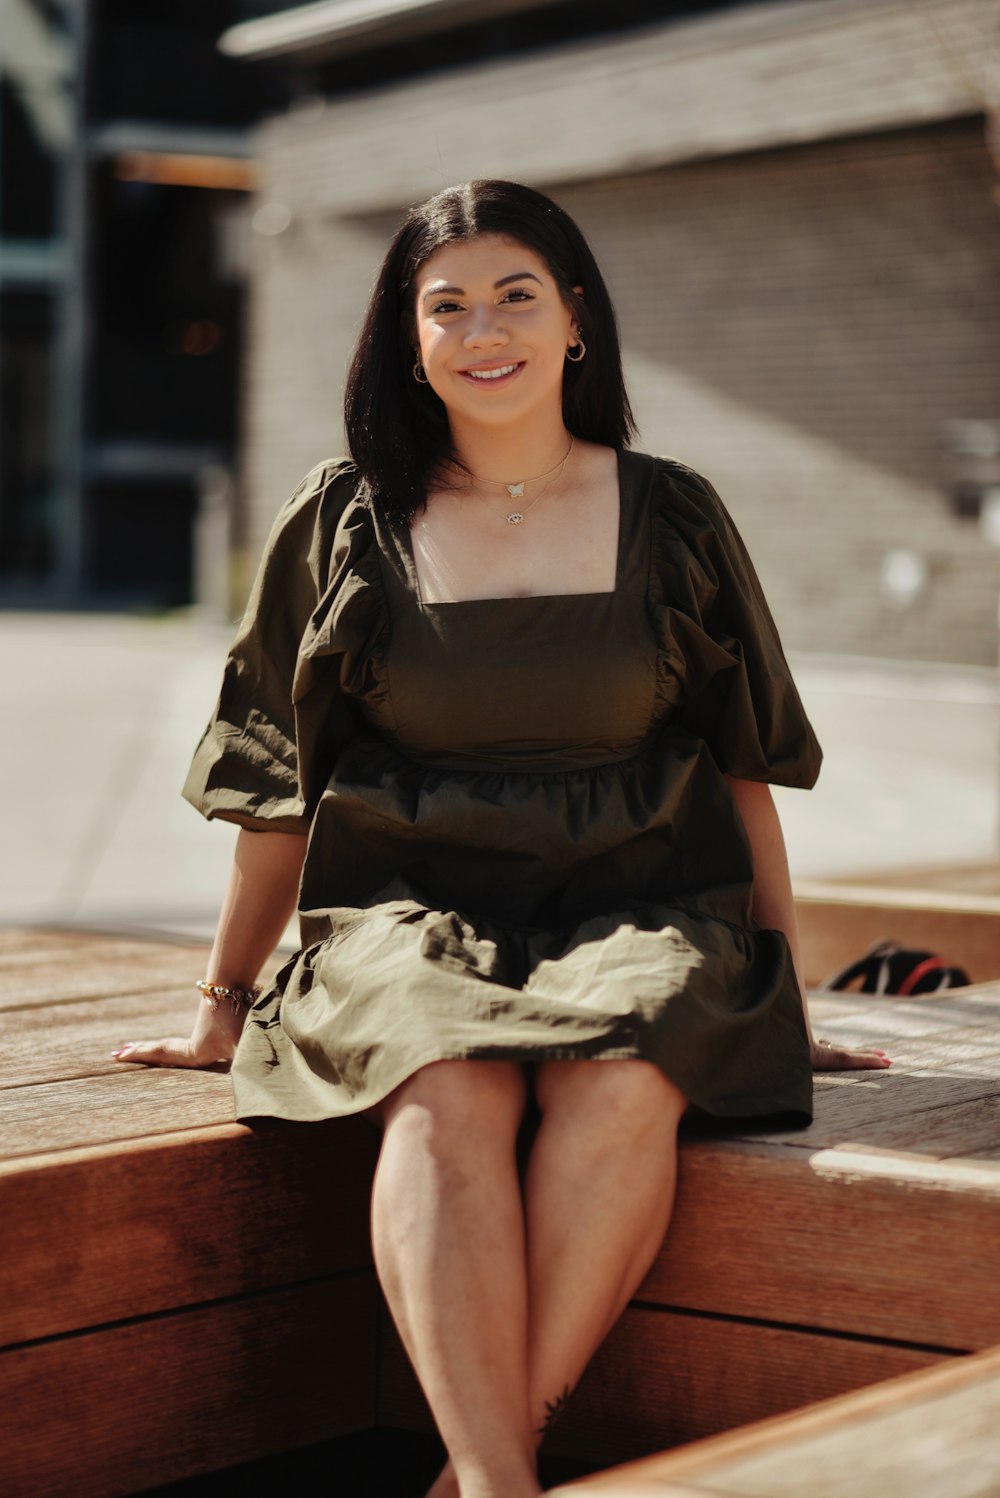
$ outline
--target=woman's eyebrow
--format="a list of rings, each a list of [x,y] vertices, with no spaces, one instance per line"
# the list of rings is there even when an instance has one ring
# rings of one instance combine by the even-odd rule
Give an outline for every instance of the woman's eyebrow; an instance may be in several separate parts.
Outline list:
[[[507,275],[494,283],[494,289],[498,289],[513,282],[530,279],[542,285],[541,279],[531,271],[524,271]],[[456,286],[435,286],[424,293],[423,298],[445,294],[452,294],[465,295],[464,289]]]

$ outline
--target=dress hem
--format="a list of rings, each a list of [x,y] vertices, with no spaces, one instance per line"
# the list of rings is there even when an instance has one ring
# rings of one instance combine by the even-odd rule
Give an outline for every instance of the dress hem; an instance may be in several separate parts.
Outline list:
[[[406,1071],[376,1096],[349,1107],[329,1109],[301,1108],[291,1111],[291,1105],[279,1110],[273,1106],[267,1111],[239,1107],[239,1083],[231,1073],[236,1121],[242,1123],[252,1119],[270,1118],[290,1122],[322,1122],[359,1115],[382,1101],[423,1067],[442,1061],[513,1061],[527,1066],[561,1060],[639,1060],[654,1065],[671,1084],[682,1091],[695,1111],[719,1122],[735,1122],[742,1119],[783,1118],[793,1117],[803,1121],[791,1127],[808,1127],[813,1121],[813,1109],[798,1101],[787,1101],[756,1109],[729,1110],[722,1104],[685,1092],[681,1083],[656,1062],[633,1046],[616,1045],[585,1055],[580,1055],[583,1045],[535,1048],[529,1056],[516,1047],[483,1048],[489,1054],[475,1055],[466,1051],[444,1054],[436,1050],[408,1065]]]

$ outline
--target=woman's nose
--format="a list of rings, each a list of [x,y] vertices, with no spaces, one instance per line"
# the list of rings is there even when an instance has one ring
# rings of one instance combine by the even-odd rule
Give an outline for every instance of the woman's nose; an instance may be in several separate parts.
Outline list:
[[[492,347],[503,345],[508,341],[508,335],[497,308],[487,307],[473,309],[464,337],[464,342],[467,347],[479,347],[485,345]]]

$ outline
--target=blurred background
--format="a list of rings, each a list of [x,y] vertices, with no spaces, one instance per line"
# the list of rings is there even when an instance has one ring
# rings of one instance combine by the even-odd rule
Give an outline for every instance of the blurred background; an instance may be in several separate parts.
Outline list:
[[[0,923],[50,922],[210,934],[236,829],[200,821],[178,792],[215,695],[228,639],[273,515],[309,467],[341,452],[343,378],[376,268],[403,210],[441,187],[475,176],[509,176],[553,194],[585,228],[615,296],[642,448],[675,455],[706,474],[721,492],[751,550],[827,759],[814,792],[776,791],[796,880],[863,877],[997,895],[1000,521],[1000,20],[994,0],[334,0],[296,6],[256,0],[0,0],[0,668],[2,684]]]

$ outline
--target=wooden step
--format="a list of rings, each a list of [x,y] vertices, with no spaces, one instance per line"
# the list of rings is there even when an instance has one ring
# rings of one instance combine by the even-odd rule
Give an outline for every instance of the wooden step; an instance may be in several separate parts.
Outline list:
[[[930,1498],[986,1498],[1000,1491],[1000,1349],[895,1379],[858,1393],[820,1403],[809,1408],[552,1489],[553,1498],[744,1498]]]
[[[374,1425],[376,1289],[372,1270],[150,1316],[132,1317],[76,1335],[37,1339],[0,1354],[0,1400],[3,1406],[3,1491],[7,1498],[122,1498],[145,1488]]]
[[[1000,895],[871,884],[798,880],[795,885],[795,904],[807,984],[817,987],[852,960],[861,957],[873,942],[890,937],[909,947],[933,952],[951,965],[958,965],[977,984],[1000,979]]]
[[[107,1053],[127,1037],[189,1031],[194,1006],[191,973],[203,971],[207,949],[79,935],[21,942],[1,933],[4,1006],[0,1026],[5,1062],[0,1091],[0,1175],[5,1211],[5,1294],[0,1300],[0,1396],[5,1402],[3,1492],[28,1495],[120,1495],[374,1425],[376,1322],[380,1304],[370,1254],[368,1203],[378,1135],[360,1118],[318,1125],[233,1122],[231,1083],[224,1071],[165,1070],[118,1064]]]

